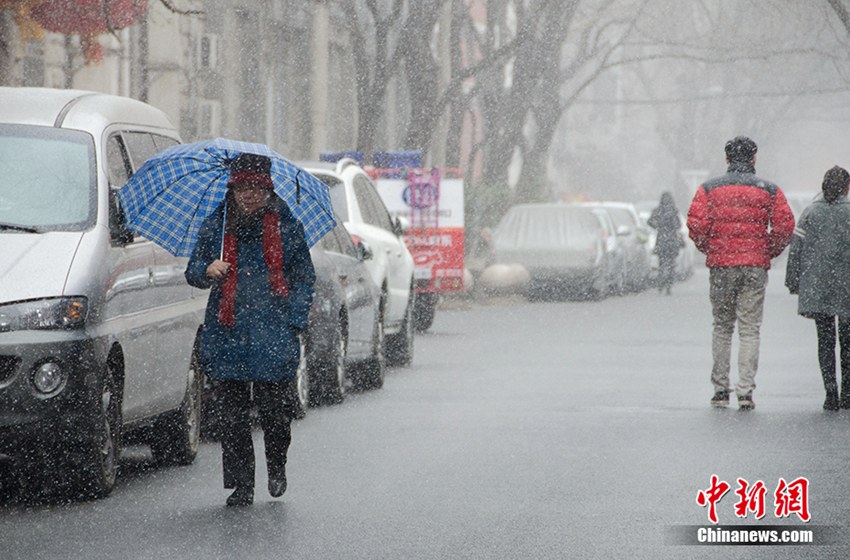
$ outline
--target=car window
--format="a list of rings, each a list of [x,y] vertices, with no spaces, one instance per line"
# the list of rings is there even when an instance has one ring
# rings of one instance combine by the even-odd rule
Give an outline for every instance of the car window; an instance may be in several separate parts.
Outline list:
[[[600,227],[595,216],[596,211],[604,214],[604,210],[570,207],[554,204],[537,206],[516,207],[507,213],[494,232],[494,241],[497,246],[538,250],[555,247],[581,246],[591,242],[597,235]]]
[[[631,228],[635,227],[633,216],[628,210],[621,208],[613,208],[609,207],[608,210],[616,227],[627,226]]]
[[[117,190],[125,185],[133,173],[125,145],[125,139],[120,133],[115,133],[110,136],[107,141],[107,158],[108,178],[111,189]],[[111,211],[109,219],[112,227],[123,227],[124,215],[120,212],[113,215]],[[137,233],[133,232],[133,239],[141,239]]]
[[[329,252],[340,253],[342,252],[339,241],[336,235],[333,230],[323,236],[321,241],[321,245],[323,249]]]
[[[180,142],[170,137],[155,134],[151,134],[152,138],[156,146],[157,151],[161,151],[165,149],[179,144]]]
[[[335,176],[314,172],[313,174],[329,187],[330,198],[333,211],[341,221],[349,221],[349,213],[346,195],[345,186],[342,181]]]
[[[355,178],[353,185],[354,194],[361,212],[363,220],[367,223],[373,224],[378,220],[374,214],[373,204],[369,195],[368,184]]]
[[[359,174],[354,180],[355,192],[361,207],[364,205],[368,206],[366,221],[372,225],[391,231],[393,230],[392,221],[380,196],[368,178]]]
[[[138,170],[146,160],[159,151],[150,133],[145,132],[125,131],[123,134],[132,165],[134,171]]]
[[[127,182],[132,174],[132,168],[125,149],[122,137],[118,134],[113,134],[108,138],[106,147],[107,157],[107,167],[109,184],[113,187],[121,187]]]
[[[609,213],[605,210],[601,208],[594,208],[593,212],[598,218],[603,228],[607,234],[612,236],[615,235],[615,227],[612,219]]]
[[[350,234],[340,222],[333,230],[339,242],[342,253],[353,258],[357,258],[357,251]]]
[[[0,222],[38,230],[82,231],[92,225],[96,212],[96,176],[93,138],[88,133],[52,128],[16,125],[0,126]]]

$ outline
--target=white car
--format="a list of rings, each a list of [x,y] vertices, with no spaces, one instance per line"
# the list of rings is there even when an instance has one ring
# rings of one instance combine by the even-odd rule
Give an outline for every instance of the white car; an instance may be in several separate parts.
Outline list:
[[[635,206],[631,203],[614,201],[600,201],[583,203],[592,207],[604,209],[610,216],[615,228],[616,236],[624,254],[626,273],[626,286],[633,291],[639,291],[646,287],[649,281],[651,270],[650,261],[647,250],[648,232],[646,227],[642,224]]]
[[[356,244],[363,244],[372,257],[365,261],[373,280],[381,293],[380,306],[384,357],[390,365],[406,365],[412,362],[414,330],[412,317],[415,301],[414,266],[413,258],[403,239],[404,228],[399,220],[391,218],[370,177],[355,161],[349,158],[345,158],[335,163],[306,163],[301,166],[329,186],[333,210],[341,218]],[[382,382],[382,373],[370,374],[376,386]]]

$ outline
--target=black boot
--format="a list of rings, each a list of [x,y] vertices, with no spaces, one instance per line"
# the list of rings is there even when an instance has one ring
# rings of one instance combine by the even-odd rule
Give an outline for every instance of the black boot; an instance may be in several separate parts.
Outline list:
[[[269,493],[271,496],[276,498],[282,496],[285,491],[287,487],[287,480],[285,474],[268,479],[268,485]]]
[[[850,372],[845,376],[842,372],[841,392],[839,402],[839,407],[842,409],[850,409]]]
[[[826,393],[826,398],[823,405],[823,410],[834,411],[839,410],[839,402],[837,385],[828,383],[825,385]]]
[[[253,494],[254,496],[253,488],[246,486],[242,486],[236,488],[232,494],[227,498],[226,503],[227,506],[250,506],[253,502]]]
[[[287,480],[285,470],[285,465],[277,469],[273,470],[277,472],[269,471],[268,489],[271,496],[276,498],[282,496],[287,487]]]

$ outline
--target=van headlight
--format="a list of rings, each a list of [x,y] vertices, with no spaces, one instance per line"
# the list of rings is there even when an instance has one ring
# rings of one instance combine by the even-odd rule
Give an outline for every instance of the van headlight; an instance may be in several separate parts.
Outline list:
[[[73,329],[84,327],[87,311],[87,299],[83,297],[62,297],[27,301],[4,305],[0,305],[0,332],[31,330]]]

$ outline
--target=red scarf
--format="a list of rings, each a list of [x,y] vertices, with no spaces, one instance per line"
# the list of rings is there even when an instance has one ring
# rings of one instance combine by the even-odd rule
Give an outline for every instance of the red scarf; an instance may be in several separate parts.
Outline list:
[[[279,223],[279,213],[275,210],[267,210],[262,217],[263,227],[263,255],[268,270],[272,293],[286,298],[288,290],[283,273],[283,255],[282,242]],[[228,231],[225,223],[223,260],[230,264],[230,269],[223,283],[218,315],[219,322],[228,327],[234,327],[235,307],[235,299],[237,287],[237,235],[232,231]]]

